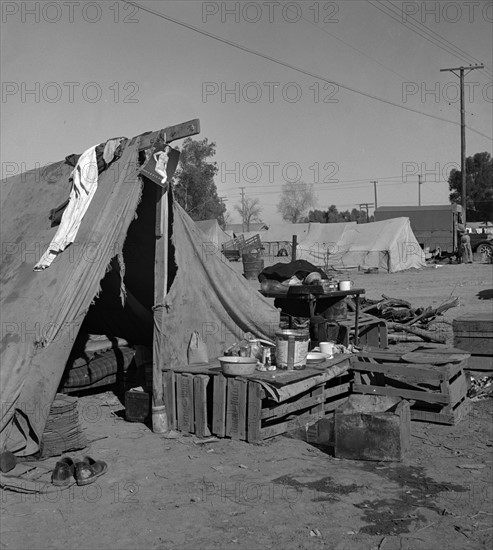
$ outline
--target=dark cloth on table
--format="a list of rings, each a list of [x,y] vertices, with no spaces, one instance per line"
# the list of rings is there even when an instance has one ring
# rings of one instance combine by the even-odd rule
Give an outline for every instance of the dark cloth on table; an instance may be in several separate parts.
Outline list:
[[[261,282],[268,279],[281,282],[291,278],[293,276],[295,276],[302,280],[310,273],[317,272],[322,276],[322,280],[328,278],[324,271],[305,260],[296,260],[289,263],[283,263],[281,262],[265,268],[258,276],[258,280]]]

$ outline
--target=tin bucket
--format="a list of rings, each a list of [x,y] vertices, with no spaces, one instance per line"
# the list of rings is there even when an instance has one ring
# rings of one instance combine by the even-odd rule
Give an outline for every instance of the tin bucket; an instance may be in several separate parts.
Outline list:
[[[285,370],[301,370],[305,368],[309,345],[310,340],[309,331],[305,330],[287,329],[276,332],[276,348],[277,368]]]

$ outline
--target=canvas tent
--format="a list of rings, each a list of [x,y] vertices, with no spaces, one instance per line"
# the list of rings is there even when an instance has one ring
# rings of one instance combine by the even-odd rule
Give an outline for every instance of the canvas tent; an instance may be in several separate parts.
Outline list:
[[[204,241],[214,244],[221,251],[222,244],[231,239],[223,230],[219,225],[217,219],[212,219],[208,220],[195,221],[195,224],[204,235]]]
[[[286,251],[291,255],[292,236],[296,234],[298,243],[306,236],[310,224],[306,223],[295,224],[289,223],[285,223],[283,224],[272,224],[267,231],[261,233],[261,238],[264,249],[264,255],[271,257],[276,257],[282,249]]]
[[[304,259],[318,265],[323,265],[326,261],[328,257],[332,257],[337,250],[343,235],[348,229],[356,224],[356,222],[338,223],[315,223],[313,222],[308,224],[308,229],[305,235],[301,240],[297,249],[297,258]]]
[[[359,224],[352,223],[342,224],[311,224],[306,237],[299,245],[300,252],[297,256],[318,265],[328,265],[341,268],[347,267],[378,268],[391,272],[401,271],[407,269],[425,267],[424,253],[413,234],[408,218],[402,217],[373,223]],[[312,232],[311,225],[327,227],[316,227]]]
[[[139,169],[145,136],[128,142],[120,159],[100,175],[97,191],[83,219],[74,243],[61,253],[47,270],[36,272],[32,270],[56,232],[48,220],[50,210],[67,198],[70,189],[69,176],[73,168],[62,161],[41,170],[34,170],[1,181],[1,225],[2,257],[0,272],[2,323],[2,335],[0,349],[0,447],[22,455],[30,455],[38,450],[48,411],[55,395],[75,339],[83,322],[91,317],[91,309],[99,306],[101,315],[92,316],[106,328],[114,328],[127,336],[153,342],[153,360],[158,369],[186,363],[190,333],[198,330],[206,344],[210,358],[219,355],[225,346],[235,341],[248,331],[260,337],[272,337],[279,320],[279,313],[217,254],[204,247],[204,238],[191,219],[170,196],[160,218],[156,202],[162,201],[164,190],[146,178],[139,178]],[[156,243],[163,233],[163,229],[169,233],[165,258],[156,255]]]

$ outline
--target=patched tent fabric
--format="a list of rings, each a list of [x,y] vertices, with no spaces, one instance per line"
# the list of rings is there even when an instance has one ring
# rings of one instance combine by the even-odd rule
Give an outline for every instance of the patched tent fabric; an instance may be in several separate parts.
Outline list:
[[[245,332],[250,332],[258,337],[273,339],[279,324],[279,312],[258,291],[254,291],[248,282],[233,269],[221,253],[213,251],[203,241],[195,225],[181,207],[175,201],[173,209],[173,233],[172,237],[177,273],[164,302],[163,324],[162,329],[165,343],[160,355],[163,361],[163,366],[175,367],[186,362],[188,345],[192,331],[198,331],[207,346],[209,357],[217,357],[226,347],[243,338]]]
[[[2,254],[0,277],[3,327],[0,351],[0,401],[1,405],[0,432],[0,445],[25,456],[38,450],[41,435],[67,359],[85,314],[98,291],[100,282],[112,257],[120,251],[128,228],[134,216],[142,188],[136,172],[137,148],[136,144],[126,147],[120,160],[101,176],[97,192],[83,220],[74,243],[58,257],[48,269],[35,273],[33,269],[57,230],[49,225],[49,210],[66,199],[70,189],[68,179],[73,167],[58,162],[43,171],[35,170],[10,178],[5,183],[6,194],[2,194],[2,222],[1,226]]]
[[[50,267],[40,272],[34,272],[33,268],[56,232],[56,227],[50,227],[49,212],[67,198],[70,190],[69,177],[73,167],[61,162],[1,181],[1,221],[2,261],[0,269],[0,306],[2,310],[2,336],[0,344],[0,446],[19,455],[31,455],[37,451],[50,408],[80,327],[100,289],[100,284],[111,264],[119,264],[121,277],[134,296],[151,311],[153,304],[155,225],[155,185],[146,179],[144,186],[138,174],[138,140],[132,140],[123,151],[122,157],[101,174],[96,194],[83,219],[74,243],[59,255]],[[278,311],[217,255],[204,255],[204,238],[184,211],[174,203],[172,231],[174,257],[170,257],[171,287],[165,305],[167,313],[162,329],[167,340],[158,359],[162,367],[186,359],[186,346],[192,330],[202,330],[212,357],[228,339],[223,334],[242,334],[248,330],[260,337],[272,336],[279,319]],[[120,295],[126,296],[123,284]]]
[[[379,222],[360,224],[326,224],[339,226],[346,225],[342,228],[336,228],[332,243],[326,250],[311,239],[300,242],[300,247],[303,251],[303,258],[318,265],[323,265],[352,268],[356,267],[367,268],[378,268],[390,272],[395,272],[415,268],[420,268],[426,266],[424,254],[413,233],[408,218],[402,217]],[[335,240],[338,232],[340,237]]]

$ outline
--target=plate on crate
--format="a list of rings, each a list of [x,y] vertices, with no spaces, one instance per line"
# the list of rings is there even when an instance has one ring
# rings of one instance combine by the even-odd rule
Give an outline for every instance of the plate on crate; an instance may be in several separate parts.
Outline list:
[[[328,359],[331,359],[333,356],[319,352],[308,352],[306,360],[308,365],[309,364],[317,364],[323,362]]]

